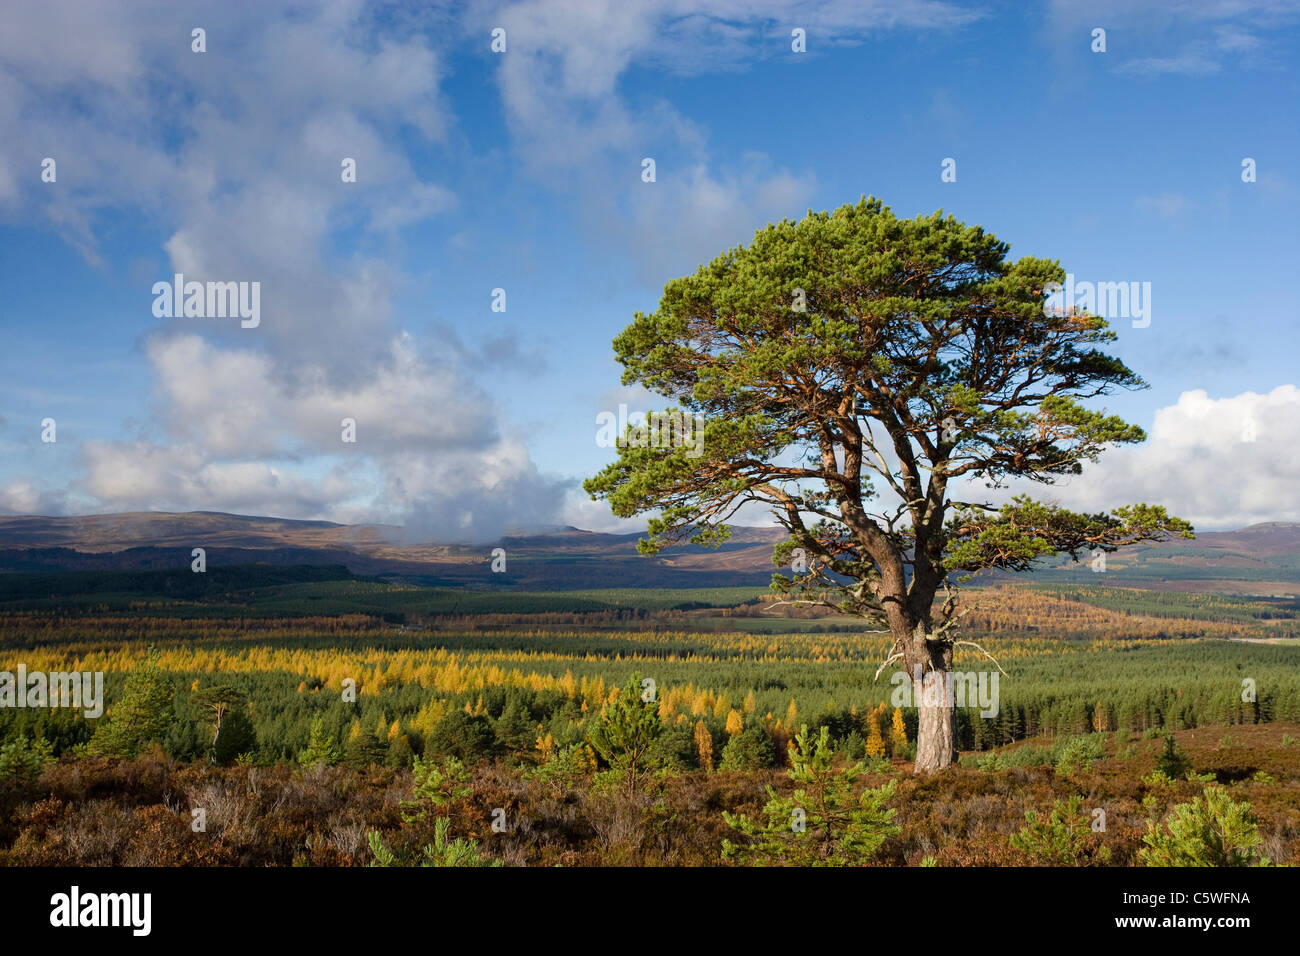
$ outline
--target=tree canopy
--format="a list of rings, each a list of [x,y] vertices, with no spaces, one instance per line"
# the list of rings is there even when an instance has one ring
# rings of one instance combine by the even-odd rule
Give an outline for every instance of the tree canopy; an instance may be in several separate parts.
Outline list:
[[[702,544],[726,540],[725,522],[746,502],[768,504],[792,535],[776,559],[786,564],[797,547],[807,554],[809,574],[776,586],[808,592],[833,589],[840,609],[863,614],[884,613],[884,601],[906,577],[913,579],[914,613],[923,617],[936,584],[948,571],[1020,570],[1044,554],[1107,550],[1170,532],[1190,535],[1190,526],[1156,506],[1135,505],[1088,516],[1022,497],[1000,507],[948,498],[956,479],[977,478],[994,487],[1015,476],[1048,485],[1061,475],[1077,475],[1108,446],[1144,441],[1143,429],[1084,404],[1117,389],[1144,388],[1145,381],[1099,347],[1116,339],[1105,318],[1081,313],[1050,314],[1043,303],[1065,273],[1056,261],[1029,257],[1009,262],[1007,243],[941,213],[902,221],[874,198],[859,203],[766,227],[749,246],[730,249],[689,276],[668,281],[657,311],[639,314],[613,344],[627,384],[642,384],[706,419],[703,456],[653,441],[621,445],[618,459],[585,484],[592,497],[606,497],[619,517],[657,510],[641,549],[649,553],[688,538]],[[893,506],[873,512],[868,504],[893,498]]]

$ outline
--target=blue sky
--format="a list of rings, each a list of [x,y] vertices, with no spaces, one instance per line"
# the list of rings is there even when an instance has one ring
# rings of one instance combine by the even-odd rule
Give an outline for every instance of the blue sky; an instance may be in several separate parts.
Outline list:
[[[1054,257],[1081,280],[1151,283],[1151,323],[1142,329],[1119,317],[1117,352],[1153,386],[1106,403],[1152,434],[1142,448],[1120,450],[1049,495],[1078,508],[1158,500],[1204,529],[1300,518],[1296,295],[1300,4],[1294,2],[796,3],[628,3],[334,4],[136,4],[112,13],[57,1],[12,5],[0,54],[0,512],[45,513],[196,509],[405,524],[426,536],[489,539],[507,528],[562,523],[601,529],[621,526],[577,487],[613,454],[594,442],[599,411],[655,406],[643,392],[621,389],[609,342],[639,310],[652,310],[664,283],[777,220],[877,195],[903,217],[944,210],[996,233],[1018,255]],[[154,317],[152,286],[180,271],[199,279],[261,282],[262,321]],[[340,417],[357,419],[357,443],[340,443]],[[341,158],[357,159],[357,183],[340,181]],[[791,51],[791,29],[806,30],[806,53]],[[655,158],[656,182],[641,182],[642,158]],[[506,29],[506,52],[488,49],[496,26]],[[41,441],[42,419],[57,421],[57,442]],[[956,182],[940,181],[943,159],[956,160]],[[206,30],[206,52],[191,50],[193,27]],[[43,158],[56,159],[56,181],[41,181]],[[506,289],[506,312],[491,311],[494,288]],[[1096,27],[1106,29],[1106,52],[1091,51]],[[1241,181],[1245,157],[1256,161],[1256,182]]]

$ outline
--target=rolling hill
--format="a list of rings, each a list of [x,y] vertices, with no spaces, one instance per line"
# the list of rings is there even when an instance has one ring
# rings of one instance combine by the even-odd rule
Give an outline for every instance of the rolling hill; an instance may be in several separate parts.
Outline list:
[[[0,516],[0,572],[154,570],[189,566],[192,548],[205,548],[209,566],[245,564],[343,566],[355,574],[428,585],[479,588],[507,586],[545,590],[609,587],[696,587],[765,585],[775,569],[769,560],[782,532],[772,528],[734,528],[731,541],[716,550],[684,545],[652,558],[636,553],[637,534],[596,533],[568,527],[508,536],[492,544],[477,546],[411,541],[400,526],[356,525],[208,512],[172,513],[149,512],[66,517]],[[1107,556],[1105,573],[1094,572],[1087,561],[1053,560],[1032,573],[1033,580],[1226,593],[1300,595],[1300,524],[1269,522],[1233,531],[1200,533],[1196,539],[1132,547]],[[498,547],[506,551],[506,571],[491,571],[491,552]],[[987,575],[990,582],[1010,575]]]

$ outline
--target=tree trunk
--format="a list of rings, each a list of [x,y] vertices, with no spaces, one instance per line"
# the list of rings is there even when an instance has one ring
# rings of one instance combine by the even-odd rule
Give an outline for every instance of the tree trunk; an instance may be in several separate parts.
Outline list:
[[[916,758],[914,768],[916,774],[933,773],[949,766],[956,760],[955,733],[955,713],[948,696],[950,670],[932,670],[924,674],[921,682],[913,682],[914,698],[919,710],[919,720]]]
[[[913,704],[918,708],[919,716],[916,757],[914,768],[915,774],[927,774],[942,770],[954,763],[957,755],[955,736],[955,709],[952,697],[952,649],[950,645],[929,643],[925,640],[926,628],[922,624],[910,635],[904,660],[913,688]]]

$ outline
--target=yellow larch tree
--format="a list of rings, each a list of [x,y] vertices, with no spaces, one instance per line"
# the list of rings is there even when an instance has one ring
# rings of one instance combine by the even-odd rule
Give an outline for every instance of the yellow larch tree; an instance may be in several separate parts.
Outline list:
[[[867,714],[868,734],[865,746],[866,756],[871,757],[881,757],[885,755],[885,746],[880,727],[880,710],[873,709]]]
[[[727,715],[725,728],[728,735],[733,737],[744,731],[744,721],[740,712],[733,708]]]
[[[893,754],[897,757],[902,757],[906,751],[908,743],[902,712],[900,708],[894,707],[891,724],[891,741]]]
[[[713,749],[712,736],[704,722],[701,718],[694,727],[694,739],[701,768],[708,772],[713,771]]]

